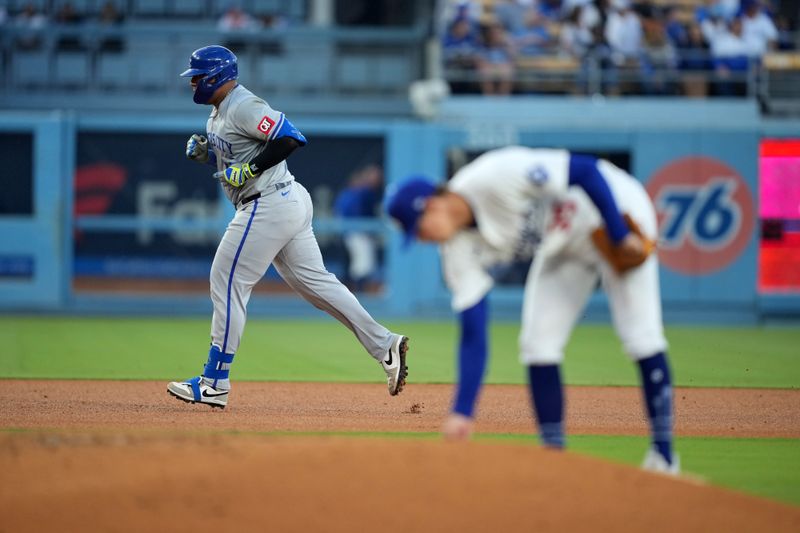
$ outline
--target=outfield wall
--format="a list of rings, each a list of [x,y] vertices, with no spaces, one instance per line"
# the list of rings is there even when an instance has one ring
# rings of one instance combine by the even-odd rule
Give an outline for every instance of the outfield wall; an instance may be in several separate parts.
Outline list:
[[[768,317],[800,317],[800,293],[764,294],[757,291],[759,230],[758,207],[758,151],[761,138],[800,137],[800,122],[763,122],[753,102],[690,102],[683,100],[603,100],[458,98],[442,103],[437,121],[335,120],[301,116],[292,119],[311,140],[308,147],[292,156],[290,167],[316,198],[315,228],[330,268],[339,275],[341,247],[336,244],[344,229],[362,229],[382,239],[381,289],[359,296],[374,314],[389,317],[450,316],[447,293],[440,278],[436,248],[420,245],[403,251],[399,235],[385,219],[337,219],[330,211],[330,196],[343,187],[350,172],[370,163],[383,167],[388,184],[418,172],[442,180],[457,167],[483,151],[508,144],[561,147],[601,155],[625,167],[645,183],[661,216],[662,293],[667,321],[751,322]],[[183,156],[184,138],[205,125],[202,115],[161,115],[155,119],[131,114],[0,113],[0,150],[7,164],[3,177],[4,200],[0,202],[0,309],[12,312],[124,313],[189,314],[210,312],[210,303],[204,286],[214,247],[232,212],[213,181]],[[160,278],[170,287],[193,279],[201,289],[178,294],[157,289],[84,290],[76,288],[75,277],[101,281],[115,275]],[[290,294],[272,292],[255,294],[250,305],[251,315],[304,316],[319,313]],[[519,315],[524,265],[492,293],[495,314],[511,318]],[[599,294],[589,303],[587,318],[602,318],[606,314],[604,298]]]

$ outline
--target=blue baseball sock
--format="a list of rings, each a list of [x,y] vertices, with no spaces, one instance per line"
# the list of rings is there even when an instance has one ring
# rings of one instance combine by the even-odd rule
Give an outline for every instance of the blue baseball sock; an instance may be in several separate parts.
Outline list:
[[[665,352],[660,352],[652,356],[638,361],[647,415],[650,421],[653,446],[671,465],[673,457],[672,448],[673,405],[671,376]]]
[[[217,389],[226,390],[230,390],[229,371],[235,354],[224,354],[219,347],[212,345],[209,352],[207,363],[205,364],[202,376],[203,382]]]
[[[550,448],[563,448],[565,444],[563,425],[564,398],[559,365],[547,365],[543,366],[529,366],[528,370],[531,395],[541,439],[543,445]]]

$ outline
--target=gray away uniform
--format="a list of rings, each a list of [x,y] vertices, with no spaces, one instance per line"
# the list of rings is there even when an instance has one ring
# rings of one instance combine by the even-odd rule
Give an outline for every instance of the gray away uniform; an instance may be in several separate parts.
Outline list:
[[[274,264],[280,275],[291,288],[316,307],[327,312],[352,330],[365,349],[379,362],[385,356],[395,336],[370,316],[353,295],[335,276],[326,270],[311,224],[313,213],[311,197],[305,188],[295,180],[284,161],[264,171],[238,189],[222,181],[226,195],[236,207],[236,214],[229,224],[217,250],[212,266],[210,279],[213,314],[211,333],[212,341],[224,353],[234,354],[238,349],[246,320],[246,308],[253,286],[262,278],[270,264]],[[219,171],[232,164],[249,162],[269,141],[280,136],[285,116],[239,84],[211,113],[207,126],[209,145],[215,152]],[[254,195],[262,196],[247,201]]]

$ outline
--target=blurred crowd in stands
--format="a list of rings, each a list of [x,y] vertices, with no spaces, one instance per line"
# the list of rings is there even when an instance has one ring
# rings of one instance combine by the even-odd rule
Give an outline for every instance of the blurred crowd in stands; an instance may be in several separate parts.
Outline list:
[[[68,26],[84,23],[90,20],[97,24],[99,28],[115,26],[119,25],[124,19],[115,2],[109,0],[101,4],[96,14],[91,17],[79,12],[71,2],[64,2],[51,14],[46,13],[38,7],[36,3],[32,2],[23,5],[18,13],[9,13],[5,6],[0,6],[0,27],[7,25],[16,29],[15,48],[22,50],[35,50],[41,47],[49,24],[56,24]],[[68,36],[58,40],[57,46],[61,50],[77,50],[83,47],[82,40],[76,36]],[[122,49],[123,42],[118,38],[111,38],[102,41],[101,49],[111,51]]]
[[[0,28],[7,25],[41,32],[48,24],[78,24],[82,23],[119,24],[127,19],[134,22],[141,20],[198,21],[217,20],[217,29],[224,31],[255,31],[259,29],[301,25],[307,23],[311,3],[318,0],[212,0],[184,0],[179,4],[177,0],[156,0],[143,10],[135,0],[36,0],[13,2],[13,9],[6,6],[13,0],[0,0]],[[414,2],[399,0],[332,0],[333,23],[342,26],[410,26],[423,11],[424,0]]]
[[[6,7],[0,4],[0,27],[6,26],[15,28],[14,48],[20,50],[34,50],[42,48],[47,29],[51,24],[66,28],[90,25],[95,30],[106,28],[118,27],[132,18],[126,15],[126,5],[114,0],[97,0],[97,10],[87,11],[80,10],[68,0],[54,5],[51,13],[46,12],[33,2],[23,4],[18,12],[10,14]],[[265,28],[278,28],[288,26],[288,18],[276,13],[263,13],[258,16],[249,14],[236,2],[231,1],[216,20],[216,27],[220,32],[237,33],[253,33]],[[86,36],[77,32],[70,35],[60,36],[55,44],[58,51],[72,51],[85,49]],[[125,50],[125,42],[119,35],[101,38],[99,50],[103,52],[116,52]],[[173,13],[162,17],[154,16],[149,19],[180,20]],[[148,20],[141,18],[134,10],[132,20]],[[234,48],[239,45],[239,41],[233,41],[229,45]]]
[[[453,93],[481,93],[485,94],[538,93],[687,95],[691,96],[752,94],[765,53],[798,49],[799,0],[333,0],[333,25],[344,26],[406,26],[433,19],[442,53],[445,77]],[[222,42],[238,53],[259,30],[307,25],[313,0],[216,0],[139,2],[132,0],[0,0],[0,29],[13,28],[2,41],[4,55],[12,55],[17,50],[35,50],[121,52],[126,49],[125,32],[116,29],[149,20],[185,22],[190,20],[226,35]],[[265,40],[259,50],[274,53],[268,46],[280,46]],[[144,6],[162,6],[160,11],[141,11]],[[54,24],[60,31],[48,31]]]
[[[771,50],[792,50],[797,47],[798,1],[791,0],[727,0],[636,1],[632,0],[454,0],[445,2],[441,14],[441,43],[446,77],[455,93],[509,94],[513,92],[543,92],[539,86],[524,83],[526,73],[560,72],[571,79],[568,85],[555,86],[555,92],[620,94],[625,93],[704,96],[745,94],[747,77],[756,75],[763,56]],[[592,88],[591,79],[600,81]]]
[[[311,3],[316,0],[286,0],[266,2],[262,0],[202,0],[190,1],[164,0],[148,3],[146,10],[135,0],[38,0],[22,1],[0,0],[0,28],[13,28],[15,37],[14,43],[15,49],[30,50],[41,48],[48,29],[54,25],[63,28],[91,27],[92,30],[151,21],[214,25],[219,32],[234,34],[255,34],[261,30],[307,25]],[[421,2],[405,2],[397,0],[331,0],[333,4],[333,23],[340,26],[409,26],[422,14]],[[70,38],[56,42],[58,50],[74,50],[80,47],[80,39]],[[124,42],[118,38],[103,45],[103,52],[124,47]],[[230,46],[238,45],[235,40]]]

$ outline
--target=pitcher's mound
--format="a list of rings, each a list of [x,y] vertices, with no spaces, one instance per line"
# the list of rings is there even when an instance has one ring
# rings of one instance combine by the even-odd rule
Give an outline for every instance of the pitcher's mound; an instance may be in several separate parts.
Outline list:
[[[122,435],[106,434],[8,434],[0,436],[0,517],[0,531],[383,531],[616,531],[727,531],[800,531],[800,509],[688,481],[677,480],[570,453],[549,452],[530,445],[491,443],[452,444],[434,440],[333,437],[303,437]]]

